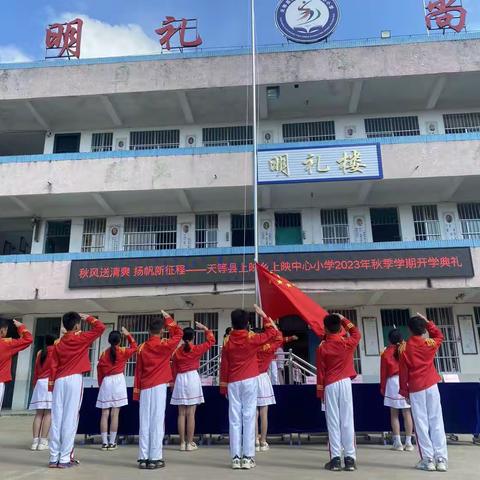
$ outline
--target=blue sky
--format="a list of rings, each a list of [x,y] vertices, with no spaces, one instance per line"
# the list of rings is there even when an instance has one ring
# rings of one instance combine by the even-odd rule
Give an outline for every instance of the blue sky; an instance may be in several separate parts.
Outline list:
[[[154,32],[166,15],[180,17],[184,16],[198,18],[200,32],[204,41],[204,47],[211,48],[247,45],[249,41],[249,0],[136,0],[132,1],[120,0],[16,0],[5,0],[0,21],[0,61],[17,60],[36,60],[44,58],[44,29],[49,22],[69,19],[70,14],[80,14],[90,25],[88,31],[84,31],[84,41],[88,42],[86,56],[104,56],[141,53],[151,53],[158,48],[158,38]],[[380,30],[391,30],[393,35],[425,34],[423,0],[337,0],[341,10],[341,19],[332,39],[348,39],[378,37]],[[286,42],[275,26],[274,11],[279,0],[256,0],[257,10],[258,44],[276,44]],[[480,30],[480,0],[463,0],[463,4],[468,11],[467,30]]]

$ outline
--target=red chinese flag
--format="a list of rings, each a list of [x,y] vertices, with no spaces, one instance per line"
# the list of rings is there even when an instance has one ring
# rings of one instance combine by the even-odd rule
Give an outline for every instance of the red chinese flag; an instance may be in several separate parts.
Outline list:
[[[323,320],[329,313],[289,281],[270,271],[258,263],[256,265],[258,278],[261,302],[261,306],[267,315],[274,319],[277,319],[285,316],[294,315],[301,317],[311,328],[317,336],[324,336],[324,325]]]

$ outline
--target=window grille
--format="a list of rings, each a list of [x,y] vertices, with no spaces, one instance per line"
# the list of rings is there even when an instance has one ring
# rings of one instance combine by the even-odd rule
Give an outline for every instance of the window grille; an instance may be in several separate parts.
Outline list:
[[[301,223],[301,213],[275,213],[275,222],[276,228],[301,228],[302,224]]]
[[[459,204],[458,209],[463,237],[465,239],[480,239],[480,203],[469,203],[467,204]]]
[[[284,124],[282,126],[284,142],[298,142],[321,141],[335,140],[336,138],[334,121],[321,121],[317,122],[308,122]]]
[[[92,133],[91,152],[99,152],[112,151],[113,139],[113,133],[109,132],[109,133]]]
[[[129,217],[125,218],[124,241],[124,250],[129,251],[176,249],[177,240],[177,216],[161,216],[159,217]]]
[[[443,116],[445,127],[445,134],[469,133],[480,132],[480,113],[460,113],[458,114],[444,114]]]
[[[156,131],[136,131],[130,132],[130,150],[164,149],[167,148],[179,148],[180,134],[180,130],[158,130]]]
[[[244,214],[232,214],[231,218],[232,240],[232,247],[253,246],[254,244],[254,215],[252,214],[242,215]]]
[[[480,341],[480,306],[478,307],[474,307],[474,311],[475,321],[477,329],[479,341]]]
[[[404,116],[402,117],[397,117],[375,118],[365,119],[365,127],[367,138],[382,137],[413,136],[420,135],[418,116]]]
[[[321,221],[323,236],[323,243],[328,244],[333,244],[350,243],[348,219],[348,213],[347,209],[321,209]]]
[[[203,128],[203,144],[205,147],[222,146],[249,145],[253,144],[253,126],[232,126],[230,127],[219,127]]]
[[[204,214],[202,215],[196,215],[196,248],[213,248],[217,247],[218,241],[218,214]]]
[[[437,205],[422,205],[420,206],[412,206],[416,239],[418,241],[438,240],[441,239],[440,223],[438,217]]]
[[[94,218],[90,219],[84,219],[84,223],[82,241],[82,252],[100,252],[104,251],[105,243],[106,222],[106,218]]]

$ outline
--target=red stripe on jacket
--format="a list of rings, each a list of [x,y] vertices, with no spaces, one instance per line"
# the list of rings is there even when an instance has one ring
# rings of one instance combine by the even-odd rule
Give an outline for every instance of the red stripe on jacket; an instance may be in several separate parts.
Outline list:
[[[23,324],[17,330],[20,337],[19,339],[7,338],[0,338],[0,383],[9,383],[12,379],[11,369],[12,363],[12,359],[14,355],[27,348],[32,344],[33,338],[31,334]]]
[[[317,349],[317,397],[324,399],[325,388],[329,385],[344,379],[349,378],[354,379],[357,375],[354,366],[354,352],[360,341],[361,335],[357,327],[347,319],[343,319],[341,323],[350,336],[344,336],[341,332],[337,334],[327,334],[326,339],[321,343]]]
[[[435,356],[443,341],[444,337],[441,331],[433,322],[428,321],[426,327],[430,338],[425,338],[421,336],[411,336],[406,343],[400,357],[400,389],[399,393],[404,397],[408,398],[410,393],[413,393],[427,389],[441,381],[441,378],[436,369],[434,363]]]
[[[91,366],[89,356],[89,347],[102,335],[106,328],[103,322],[91,316],[85,320],[91,326],[91,330],[87,331],[68,332],[56,343],[54,347],[49,378],[49,390],[53,391],[54,382],[60,378],[76,374],[81,374],[91,371]]]
[[[222,354],[220,372],[220,387],[221,393],[225,394],[229,383],[245,380],[250,378],[257,377],[259,373],[257,354],[261,347],[274,339],[277,335],[278,330],[271,325],[270,320],[265,326],[265,333],[257,334],[244,330],[232,330],[225,342],[222,350]]]
[[[101,354],[97,367],[97,374],[98,384],[100,387],[105,377],[120,374],[124,372],[125,366],[128,360],[137,352],[138,346],[133,336],[129,335],[128,334],[127,339],[129,346],[127,347],[122,347],[116,346],[115,350],[116,352],[116,359],[115,363],[112,363],[110,352],[110,348],[106,350]]]
[[[33,383],[34,387],[39,379],[48,379],[50,375],[54,346],[47,346],[47,355],[42,365],[41,361],[41,357],[42,351],[38,352],[36,357],[34,369]]]
[[[198,370],[200,366],[200,362],[201,358],[216,342],[214,334],[209,330],[205,331],[206,339],[204,343],[196,345],[190,345],[192,349],[188,352],[184,351],[183,346],[178,347],[172,355],[172,368],[174,380],[178,374]]]
[[[177,347],[183,336],[183,331],[170,316],[165,319],[165,325],[169,332],[170,339],[162,339],[157,336],[152,336],[138,348],[134,382],[134,400],[139,400],[141,390],[149,389],[162,384],[166,384],[172,381],[172,371],[170,363],[171,357],[173,352]]]

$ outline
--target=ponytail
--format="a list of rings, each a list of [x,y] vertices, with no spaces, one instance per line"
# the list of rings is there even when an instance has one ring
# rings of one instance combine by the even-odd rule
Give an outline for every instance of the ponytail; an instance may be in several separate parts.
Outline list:
[[[115,331],[110,332],[108,340],[111,346],[109,350],[109,354],[112,364],[115,364],[117,359],[117,355],[116,348],[120,343],[121,339],[121,334],[119,331],[113,330]]]
[[[388,337],[390,344],[395,346],[394,357],[397,361],[400,359],[400,349],[401,345],[403,342],[403,336],[400,330],[398,329],[393,329],[389,332]]]
[[[54,337],[50,335],[46,335],[45,340],[45,344],[43,348],[41,349],[40,358],[40,365],[43,366],[47,358],[48,352],[48,348],[49,346],[53,346],[55,342],[55,337]]]
[[[190,342],[194,340],[195,333],[194,329],[190,327],[188,327],[184,329],[183,337],[182,339],[184,343],[183,347],[183,351],[188,354],[191,350],[191,347]]]

